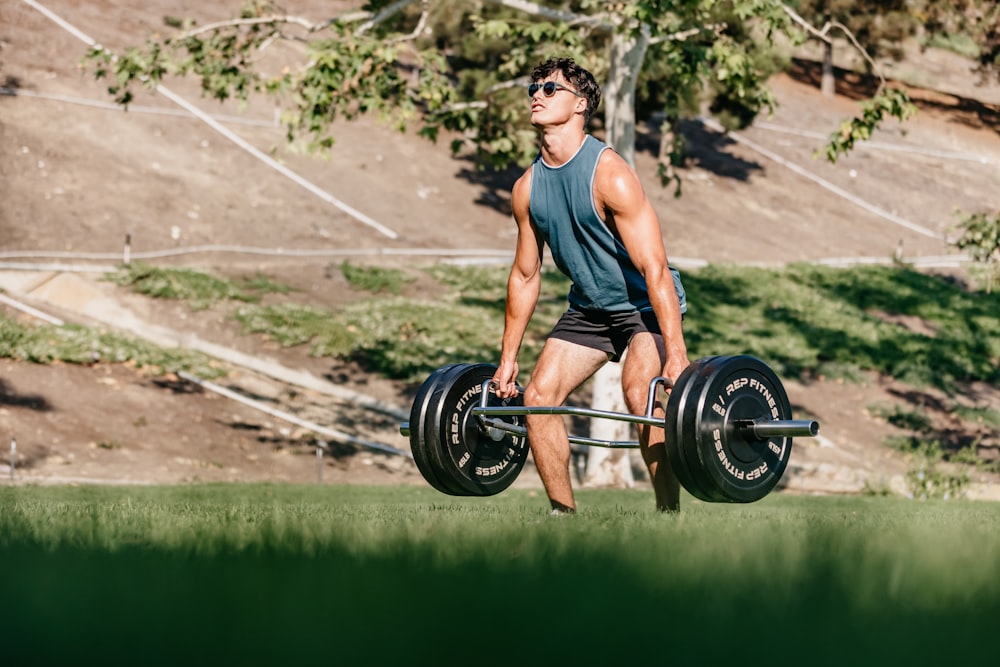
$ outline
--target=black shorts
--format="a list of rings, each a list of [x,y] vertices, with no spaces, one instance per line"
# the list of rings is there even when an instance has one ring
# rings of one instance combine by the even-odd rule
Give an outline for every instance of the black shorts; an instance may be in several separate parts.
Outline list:
[[[584,311],[570,308],[562,316],[550,332],[549,337],[563,340],[607,353],[611,361],[620,361],[632,338],[637,333],[646,332],[661,335],[659,324],[654,311],[628,311],[622,312]]]

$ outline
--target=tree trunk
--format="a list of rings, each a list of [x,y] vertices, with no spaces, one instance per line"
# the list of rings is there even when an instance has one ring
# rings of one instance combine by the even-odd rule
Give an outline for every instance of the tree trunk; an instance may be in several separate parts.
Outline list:
[[[649,33],[645,26],[637,36],[615,31],[611,41],[609,79],[604,88],[605,111],[607,128],[607,142],[631,165],[635,165],[635,87],[648,45]],[[629,450],[614,450],[601,447],[589,447],[584,484],[588,486],[631,488],[634,484]],[[609,363],[595,374],[594,379],[592,405],[594,409],[618,412],[627,412],[621,388],[621,365]],[[630,423],[596,419],[591,422],[591,437],[604,440],[629,440],[631,432]]]
[[[824,96],[831,98],[835,96],[835,78],[833,62],[833,45],[831,40],[824,42],[824,51],[822,67],[821,84],[821,91]]]
[[[669,116],[660,124],[660,131],[661,137],[657,159],[661,170],[661,182],[666,183],[673,181],[677,173],[673,155],[677,147],[677,117]]]
[[[649,30],[644,26],[637,36],[621,32],[614,32],[611,40],[608,82],[604,90],[605,112],[607,128],[607,142],[631,165],[635,165],[635,92],[637,79],[643,64],[644,58],[649,42]]]
[[[835,97],[835,78],[833,60],[833,41],[828,33],[823,41],[823,57],[821,77],[821,93],[826,97],[831,98]],[[831,24],[832,14],[826,2],[823,3],[823,11],[824,29],[828,28]]]
[[[630,450],[591,446],[588,450],[586,466],[583,482],[584,487],[609,488],[633,488],[634,482]],[[592,408],[620,412],[625,411],[621,388],[621,365],[617,363],[608,363],[594,375]],[[590,436],[596,439],[615,441],[631,439],[632,434],[630,423],[601,419],[593,419],[591,423]]]

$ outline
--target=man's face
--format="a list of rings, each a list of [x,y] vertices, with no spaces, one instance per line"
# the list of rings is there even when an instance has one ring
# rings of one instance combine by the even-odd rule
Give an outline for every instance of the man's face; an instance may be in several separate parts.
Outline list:
[[[536,126],[565,123],[576,113],[585,112],[587,100],[565,80],[560,72],[555,72],[544,79],[534,82],[529,90],[530,97],[531,123]]]

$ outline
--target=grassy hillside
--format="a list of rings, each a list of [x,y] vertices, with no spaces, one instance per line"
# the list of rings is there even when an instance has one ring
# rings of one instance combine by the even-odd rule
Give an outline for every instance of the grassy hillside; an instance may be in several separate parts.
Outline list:
[[[691,357],[724,354],[754,354],[768,361],[780,375],[808,380],[819,376],[848,378],[861,371],[874,371],[915,385],[954,389],[957,383],[1000,381],[1000,295],[970,291],[950,278],[921,273],[907,268],[874,266],[839,269],[803,264],[777,269],[718,264],[683,274],[690,307],[684,329]],[[263,335],[287,346],[308,346],[312,354],[355,359],[371,372],[416,382],[447,362],[494,360],[502,331],[507,267],[433,266],[410,270],[340,266],[358,296],[340,309],[322,309],[298,305],[294,295],[263,276],[238,285],[185,270],[131,269],[118,275],[118,281],[154,297],[188,299],[194,308],[217,300],[239,300],[230,312],[247,333]],[[542,296],[525,343],[523,362],[527,368],[537,354],[548,330],[565,307],[566,279],[554,272],[545,272]],[[285,296],[270,305],[246,303],[262,290],[283,292]],[[406,290],[418,273],[433,280],[437,289]],[[245,284],[263,285],[256,292]]]

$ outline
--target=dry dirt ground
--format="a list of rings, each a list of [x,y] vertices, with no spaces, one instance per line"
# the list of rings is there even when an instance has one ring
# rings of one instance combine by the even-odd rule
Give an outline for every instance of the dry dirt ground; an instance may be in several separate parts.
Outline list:
[[[68,321],[120,329],[177,344],[208,346],[236,365],[221,384],[280,414],[264,412],[173,376],[154,376],[124,365],[41,365],[0,359],[0,463],[9,437],[17,442],[16,478],[22,482],[170,483],[200,480],[350,483],[423,483],[410,459],[363,443],[408,449],[397,430],[416,387],[369,377],[355,368],[240,334],[223,306],[195,312],[184,304],[148,301],[101,281],[96,273],[66,271],[42,264],[114,265],[129,234],[133,254],[208,245],[325,251],[326,257],[217,251],[180,254],[155,260],[235,277],[263,273],[298,290],[289,298],[327,308],[367,296],[351,290],[335,267],[343,259],[395,267],[437,261],[450,253],[508,259],[513,238],[507,198],[515,173],[484,175],[440,146],[363,121],[341,127],[333,154],[326,160],[286,152],[269,102],[256,101],[243,111],[202,100],[193,81],[170,81],[167,88],[210,113],[224,115],[221,125],[367,218],[363,221],[266,165],[161,94],[141,93],[128,114],[107,105],[109,97],[78,64],[87,47],[78,37],[40,11],[40,6],[113,50],[137,43],[161,28],[162,15],[195,16],[202,22],[229,17],[234,3],[47,0],[41,3],[7,0],[0,3],[0,77],[7,93],[0,97],[0,286],[5,296]],[[944,238],[958,210],[1000,210],[1000,89],[978,86],[964,64],[945,54],[931,51],[891,70],[912,83],[921,114],[904,126],[889,124],[874,140],[834,166],[812,156],[839,121],[855,113],[865,81],[845,78],[832,101],[818,94],[815,67],[806,60],[772,82],[780,104],[774,116],[733,137],[692,122],[686,131],[692,152],[680,200],[656,185],[652,133],[643,133],[637,164],[663,223],[668,252],[681,269],[706,261],[779,263],[837,258],[888,258],[922,261],[952,253]],[[952,423],[945,397],[898,386],[889,378],[872,377],[864,384],[786,382],[796,412],[813,416],[823,423],[822,438],[797,440],[786,488],[802,492],[837,493],[887,486],[899,491],[908,462],[880,444],[895,428],[867,413],[872,403],[921,405],[943,429]],[[349,2],[285,2],[286,11],[318,19]],[[978,386],[958,399],[1000,409],[998,387]],[[318,460],[310,423],[331,430],[328,453]],[[999,497],[997,480],[986,477],[972,492],[977,497]],[[0,305],[5,317],[32,318],[8,305]],[[517,484],[538,486],[533,472],[526,471]],[[379,406],[358,407],[359,395]]]

